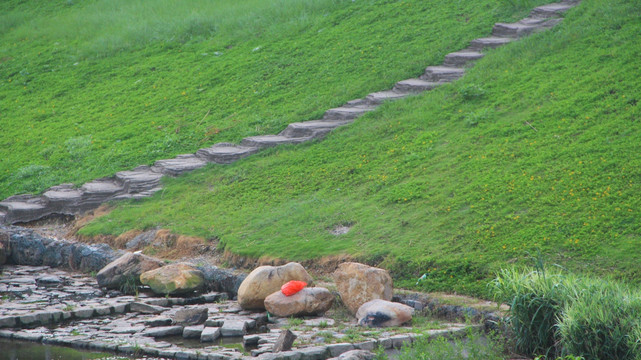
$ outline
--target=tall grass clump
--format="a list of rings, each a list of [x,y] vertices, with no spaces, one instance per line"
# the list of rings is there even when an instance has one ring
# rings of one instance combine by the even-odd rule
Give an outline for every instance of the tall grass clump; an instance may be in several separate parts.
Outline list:
[[[566,304],[562,318],[558,325],[558,334],[565,353],[570,353],[589,359],[613,360],[618,359],[641,359],[641,297],[627,288],[615,283],[600,282],[595,282],[570,304]]]
[[[559,272],[548,273],[543,267],[535,269],[502,269],[491,285],[496,299],[511,306],[508,322],[516,351],[530,356],[543,355],[547,358],[566,355],[579,356],[589,359],[641,359],[641,295],[621,284],[614,281],[576,276]]]
[[[457,338],[453,339],[449,339],[445,337],[439,337],[432,339],[426,336],[420,338],[410,346],[401,349],[401,353],[398,357],[399,360],[458,360],[462,359],[475,360],[496,360],[505,359],[503,352],[503,347],[501,343],[493,334],[485,335],[469,328],[464,339]]]
[[[514,345],[517,352],[532,355],[543,354],[548,357],[556,355],[555,345],[557,320],[569,299],[569,287],[572,283],[561,273],[546,273],[544,267],[536,270],[524,271],[516,269],[504,269],[500,271],[498,276],[491,284],[496,300],[503,303],[507,303],[510,307],[510,315],[508,319],[514,341]]]

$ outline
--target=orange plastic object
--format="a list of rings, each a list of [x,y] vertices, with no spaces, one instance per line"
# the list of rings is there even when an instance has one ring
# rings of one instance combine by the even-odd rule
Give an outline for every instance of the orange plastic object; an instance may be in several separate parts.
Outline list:
[[[281,287],[281,291],[284,295],[289,296],[291,296],[297,293],[303,289],[307,284],[306,282],[293,280],[288,282]]]

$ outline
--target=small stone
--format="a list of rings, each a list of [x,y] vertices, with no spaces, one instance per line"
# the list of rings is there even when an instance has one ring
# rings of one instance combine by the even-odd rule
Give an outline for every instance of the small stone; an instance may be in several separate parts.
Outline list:
[[[151,328],[146,330],[141,333],[143,336],[154,337],[163,337],[175,335],[182,335],[183,331],[183,326],[178,325],[176,326],[171,326],[159,327]]]
[[[183,332],[183,338],[189,339],[194,338],[200,338],[204,328],[205,327],[201,325],[197,325],[195,326],[188,326],[184,327]]]
[[[130,304],[130,311],[134,312],[138,312],[146,314],[158,314],[163,312],[168,309],[162,307],[148,304],[140,302],[134,302]]]
[[[220,328],[216,327],[205,327],[201,334],[200,341],[203,342],[212,342],[219,338],[221,334]]]
[[[142,326],[130,326],[128,327],[118,327],[110,331],[110,333],[117,334],[133,334],[144,331],[146,327]]]
[[[363,350],[353,350],[342,354],[338,357],[335,359],[340,360],[372,360],[377,356],[373,353],[369,351]]]
[[[178,310],[173,317],[173,321],[175,324],[186,325],[196,325],[205,323],[208,317],[208,309],[204,307],[198,307],[192,308],[182,309]]]
[[[172,324],[172,319],[168,317],[160,316],[156,317],[154,317],[149,319],[144,322],[145,326],[151,327],[168,326]]]
[[[223,326],[220,328],[221,332],[221,336],[226,337],[244,336],[247,331],[247,324],[245,321],[231,320],[225,320]]]
[[[327,347],[329,351],[331,356],[334,357],[339,356],[339,355],[351,350],[354,350],[354,346],[350,343],[338,343],[336,344],[331,344],[327,345]]]
[[[320,347],[311,347],[299,349],[298,350],[301,354],[302,352],[302,359],[307,360],[322,360],[326,359],[329,351],[328,351],[327,347],[323,346],[318,346]]]
[[[63,285],[63,282],[61,278],[57,276],[51,275],[48,275],[37,278],[36,281],[37,286],[46,287],[58,287]]]

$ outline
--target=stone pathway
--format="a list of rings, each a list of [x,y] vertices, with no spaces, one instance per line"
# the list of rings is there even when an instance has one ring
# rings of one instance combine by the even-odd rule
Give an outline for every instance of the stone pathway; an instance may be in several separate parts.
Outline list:
[[[337,320],[323,317],[299,319],[277,318],[269,319],[266,312],[242,311],[236,301],[229,301],[225,293],[212,293],[190,298],[156,297],[141,293],[137,296],[124,296],[115,291],[105,292],[98,288],[94,278],[45,267],[5,266],[0,279],[0,338],[84,349],[130,356],[143,356],[173,359],[299,359],[326,359],[354,349],[373,350],[380,346],[386,349],[397,349],[423,336],[452,336],[463,333],[467,326],[463,324],[449,323],[437,324],[433,330],[424,330],[421,334],[408,327],[370,330],[357,327],[354,319]],[[205,307],[208,317],[204,324],[189,326],[178,325],[172,320],[178,311]],[[294,350],[278,353],[270,352],[283,328],[289,328],[297,337]]]
[[[579,0],[567,0],[560,2],[534,8],[529,16],[515,23],[498,23],[494,26],[491,37],[476,39],[471,42],[468,48],[446,55],[443,66],[429,66],[419,78],[399,81],[393,89],[369,94],[364,98],[351,101],[341,107],[327,110],[322,119],[289,124],[280,134],[255,136],[243,139],[240,144],[218,143],[211,147],[198,150],[195,154],[180,155],[173,159],[157,160],[153,166],[140,166],[132,170],[119,172],[115,176],[91,181],[77,188],[72,184],[62,184],[46,190],[41,196],[29,195],[18,195],[10,197],[0,202],[0,223],[11,224],[36,220],[53,214],[74,215],[93,209],[108,201],[123,199],[137,199],[150,196],[161,189],[160,179],[164,176],[174,176],[203,167],[208,163],[228,164],[253,154],[264,148],[285,144],[296,144],[309,141],[323,137],[335,128],[349,124],[362,115],[374,110],[383,102],[395,100],[433,89],[445,83],[453,81],[463,76],[466,68],[470,67],[474,61],[484,57],[483,51],[501,46],[533,33],[550,28],[561,22],[561,14],[577,5]]]

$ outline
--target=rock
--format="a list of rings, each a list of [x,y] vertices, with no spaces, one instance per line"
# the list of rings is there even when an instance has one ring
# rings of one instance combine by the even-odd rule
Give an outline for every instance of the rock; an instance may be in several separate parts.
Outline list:
[[[203,273],[205,280],[206,288],[213,291],[225,292],[231,294],[231,296],[236,296],[238,292],[239,287],[246,277],[246,275],[241,273],[235,273],[230,270],[218,268],[214,266],[207,265],[198,267],[198,269]]]
[[[198,307],[192,308],[181,309],[177,311],[173,317],[173,323],[181,325],[197,325],[205,323],[208,317],[208,309],[205,307]]]
[[[63,285],[63,282],[61,278],[57,276],[53,275],[46,275],[40,277],[36,279],[36,282],[37,286],[46,287],[58,287]]]
[[[151,230],[142,233],[136,236],[125,244],[126,249],[140,249],[152,243],[156,236],[157,230]]]
[[[2,231],[0,231],[0,266],[4,265],[10,257],[11,256],[9,246],[9,233]]]
[[[162,316],[156,316],[158,317],[151,318],[145,321],[144,324],[149,327],[153,327],[168,326],[172,324],[172,319],[168,317]]]
[[[127,253],[110,263],[99,271],[96,277],[99,286],[114,289],[118,289],[130,282],[138,283],[141,273],[161,267],[165,264],[161,261],[138,253]]]
[[[334,298],[330,291],[325,288],[317,287],[311,288],[307,287],[292,296],[286,296],[280,291],[275,292],[267,297],[264,302],[265,307],[268,312],[277,316],[284,317],[294,316],[315,315],[324,313],[331,308]]]
[[[204,329],[204,325],[196,325],[194,326],[188,326],[184,327],[183,332],[183,338],[189,339],[196,338],[200,338],[202,333]]]
[[[224,325],[220,328],[221,332],[221,336],[226,337],[233,337],[242,336],[246,335],[247,331],[247,324],[245,321],[237,320],[225,320]]]
[[[192,266],[187,264],[180,263],[178,264],[172,264],[145,272],[139,276],[141,283],[150,287],[154,293],[162,295],[175,295],[186,294],[204,289],[204,278],[202,272]]]
[[[289,329],[284,329],[286,330],[282,330],[276,342],[273,347],[273,352],[276,353],[291,350],[293,344],[297,336],[292,333]]]
[[[238,290],[238,301],[240,306],[244,309],[265,309],[264,302],[266,297],[280,290],[281,286],[292,280],[298,280],[306,282],[311,285],[313,281],[311,277],[303,267],[303,266],[297,263],[292,262],[285,265],[276,267],[272,266],[261,266],[252,271],[242,283]]]
[[[212,342],[219,338],[221,336],[221,332],[219,327],[205,327],[201,334],[200,339],[201,342]]]
[[[337,357],[329,359],[327,360],[372,360],[377,356],[373,353],[369,351],[363,350],[352,350],[344,353]]]
[[[163,337],[175,335],[182,335],[183,330],[183,326],[176,325],[178,326],[171,326],[159,327],[151,328],[146,330],[141,333],[143,336],[154,337]]]
[[[361,305],[371,300],[376,299],[391,300],[393,293],[393,283],[389,273],[385,270],[353,262],[348,262],[340,265],[333,275],[336,283],[337,288],[343,302],[352,313],[356,313]]]
[[[375,299],[363,304],[356,313],[359,325],[363,326],[378,327],[399,326],[411,321],[414,309],[406,305],[378,299]]]
[[[138,312],[146,314],[159,314],[163,312],[168,309],[163,307],[144,303],[138,302],[134,302],[130,304],[130,310],[133,312]]]

